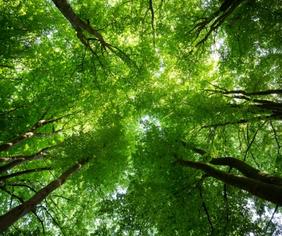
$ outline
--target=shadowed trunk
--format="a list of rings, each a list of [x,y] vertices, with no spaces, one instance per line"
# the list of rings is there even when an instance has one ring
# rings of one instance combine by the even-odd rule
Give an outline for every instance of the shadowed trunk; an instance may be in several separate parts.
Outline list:
[[[72,27],[76,30],[77,34],[78,37],[83,44],[88,44],[87,40],[85,36],[82,31],[84,30],[86,31],[97,39],[104,48],[110,47],[109,46],[105,41],[102,35],[95,29],[89,24],[79,18],[73,10],[69,3],[65,0],[53,0],[53,1],[55,5],[69,22],[71,23]]]
[[[244,175],[247,177],[251,178],[256,179],[262,182],[271,184],[280,185],[282,188],[282,177],[272,176],[259,170],[236,158],[230,157],[225,157],[223,158],[215,158],[210,161],[211,164],[216,165],[226,165],[230,167],[234,168],[238,170]]]
[[[220,170],[218,170],[209,164],[201,162],[197,162],[186,160],[178,160],[177,163],[183,166],[187,166],[195,169],[204,171],[206,174],[219,180],[226,184],[232,185],[248,192],[256,196],[269,201],[278,205],[282,205],[282,187],[278,185],[266,183],[255,179],[243,176],[237,176],[232,174],[226,173]]]
[[[68,178],[71,175],[81,168],[82,166],[88,162],[88,160],[82,160],[68,169],[67,169],[62,175],[55,180],[50,183],[39,191],[32,197],[28,200],[20,205],[12,209],[8,212],[0,217],[0,232],[2,232],[17,221],[19,219],[25,215],[30,212],[40,203],[51,193],[63,184]]]

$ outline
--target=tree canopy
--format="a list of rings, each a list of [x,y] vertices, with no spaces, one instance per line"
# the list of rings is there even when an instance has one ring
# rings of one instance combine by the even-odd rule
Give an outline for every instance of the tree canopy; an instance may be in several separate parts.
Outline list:
[[[282,108],[282,9],[280,0],[198,0],[180,1],[150,0],[146,1],[110,0],[26,0],[0,1],[0,232],[4,235],[221,235],[282,235],[282,152],[281,130]]]

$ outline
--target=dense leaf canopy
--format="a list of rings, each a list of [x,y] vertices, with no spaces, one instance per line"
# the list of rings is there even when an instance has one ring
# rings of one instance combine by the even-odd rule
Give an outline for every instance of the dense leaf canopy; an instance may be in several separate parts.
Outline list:
[[[282,9],[280,0],[198,0],[180,1],[150,0],[146,1],[108,0],[48,0],[6,1],[0,0],[0,217],[0,231],[5,235],[228,235],[282,235],[282,177],[282,129]]]

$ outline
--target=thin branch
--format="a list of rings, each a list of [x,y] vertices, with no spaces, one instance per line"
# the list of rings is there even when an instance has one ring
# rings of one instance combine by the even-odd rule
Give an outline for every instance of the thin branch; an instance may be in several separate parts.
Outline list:
[[[100,44],[101,48],[105,50],[108,49],[125,62],[128,63],[128,61],[124,59],[129,56],[124,56],[125,53],[120,53],[121,50],[116,51],[114,46],[106,42],[106,41],[100,32],[93,26],[88,22],[83,20],[76,14],[67,0],[52,0],[55,5],[58,9],[70,23],[76,32],[78,38],[81,42],[87,49],[91,51],[92,54],[99,58],[98,56],[91,46],[91,41],[96,41]],[[87,37],[87,35],[83,32],[86,32],[92,36],[93,37]]]
[[[151,23],[153,38],[153,44],[155,48],[155,17],[153,4],[153,0],[149,0],[149,7],[151,14]]]
[[[281,147],[277,133],[273,125],[272,121],[270,121],[270,124],[273,131],[275,140],[277,145],[277,155],[280,155],[280,151]]]
[[[268,222],[265,228],[265,232],[267,233],[268,228],[273,219],[275,214],[276,214],[277,211],[279,206],[277,204],[276,206],[269,221]]]
[[[0,112],[0,116],[3,116],[8,115],[8,114],[18,110],[19,109],[26,107],[26,105],[21,105],[23,106],[16,107],[9,110],[3,111]]]
[[[257,116],[247,119],[242,119],[235,121],[230,121],[222,123],[218,123],[209,125],[205,125],[201,127],[203,128],[213,128],[222,127],[228,125],[237,125],[244,124],[252,122],[256,122],[268,120],[281,120],[281,118],[279,114],[272,114],[268,115],[263,115]]]
[[[11,178],[27,174],[39,172],[48,170],[52,170],[52,168],[50,167],[41,167],[43,168],[38,168],[30,169],[26,170],[13,173],[8,175],[0,176],[0,181],[3,181],[8,179]]]
[[[24,183],[10,183],[5,185],[16,187],[23,187],[27,188],[33,192],[36,193],[37,191],[32,187]]]
[[[201,200],[202,202],[202,206],[207,217],[211,230],[211,234],[213,234],[214,228],[212,222],[211,217],[210,215],[207,207],[204,200],[202,191],[202,187],[200,184],[198,187],[200,195]]]
[[[207,153],[206,151],[200,148],[196,147],[192,144],[190,144],[182,140],[179,142],[184,146],[182,147],[188,148],[197,153],[201,155],[206,155]]]
[[[0,152],[3,151],[7,151],[16,145],[34,136],[39,128],[41,128],[48,125],[59,121],[63,119],[78,113],[80,112],[80,110],[73,112],[57,117],[48,119],[44,119],[48,111],[48,109],[47,109],[32,127],[23,133],[13,138],[9,141],[5,143],[0,145]]]
[[[78,162],[69,168],[65,171],[57,178],[41,189],[29,199],[20,205],[16,207],[13,208],[3,215],[0,216],[0,231],[4,231],[5,230],[13,224],[19,219],[30,212],[45,199],[50,194],[58,188],[67,181],[68,178],[77,171],[84,165],[88,163],[89,159],[83,159]]]
[[[83,30],[85,30],[86,31],[97,39],[103,48],[107,48],[109,44],[107,43],[106,42],[102,35],[92,26],[86,22],[80,19],[73,10],[69,3],[65,0],[53,0],[53,2],[58,9],[71,24],[74,29],[76,30],[78,38],[79,38],[84,45],[87,40],[87,39],[85,35],[83,34]]]
[[[36,153],[31,155],[26,156],[22,155],[9,157],[4,157],[0,158],[0,161],[8,161],[8,163],[4,165],[0,166],[0,173],[2,173],[13,168],[14,167],[19,165],[25,162],[42,159],[43,157],[47,155],[47,151],[52,147],[47,147],[47,148],[42,149]],[[55,146],[51,146],[53,147]]]
[[[191,32],[195,31],[196,35],[195,36],[195,40],[197,40],[204,29],[208,31],[204,34],[204,35],[198,42],[195,47],[197,47],[205,43],[210,35],[214,32],[216,32],[218,29],[228,17],[228,16],[232,14],[237,7],[243,2],[246,0],[235,0],[233,1],[223,1],[223,2],[219,9],[214,12],[210,17],[204,17],[197,23],[195,25],[192,29]]]
[[[250,149],[256,138],[258,131],[265,125],[267,121],[265,121],[255,132],[251,141],[251,143],[250,141],[245,152],[243,160],[245,161],[247,157],[248,152]]]
[[[39,205],[39,208],[43,208],[45,211],[49,216],[54,224],[55,225],[59,228],[62,234],[62,235],[66,235],[65,234],[62,227],[61,227],[60,223],[57,223],[59,222],[55,219],[56,218],[52,216],[52,215],[46,207],[42,205]]]

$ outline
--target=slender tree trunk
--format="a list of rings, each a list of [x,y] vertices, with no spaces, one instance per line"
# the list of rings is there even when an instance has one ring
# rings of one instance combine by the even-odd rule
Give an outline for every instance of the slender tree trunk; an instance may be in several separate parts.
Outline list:
[[[82,160],[68,169],[59,177],[55,180],[50,183],[39,191],[32,197],[28,200],[20,205],[12,209],[8,212],[0,217],[0,232],[2,232],[12,225],[13,224],[19,219],[25,215],[30,212],[40,203],[51,193],[63,184],[68,178],[70,176],[75,172],[80,169],[82,165],[86,164],[89,160]]]
[[[201,162],[197,162],[186,160],[179,160],[176,162],[183,166],[187,166],[196,169],[204,171],[208,175],[217,179],[227,184],[237,187],[250,193],[256,196],[274,203],[282,206],[282,187],[277,185],[265,183],[258,180],[242,176],[237,176],[232,174],[226,173],[213,167],[209,164]]]

